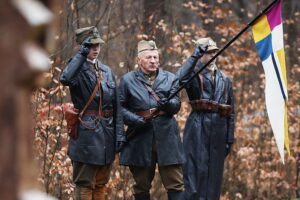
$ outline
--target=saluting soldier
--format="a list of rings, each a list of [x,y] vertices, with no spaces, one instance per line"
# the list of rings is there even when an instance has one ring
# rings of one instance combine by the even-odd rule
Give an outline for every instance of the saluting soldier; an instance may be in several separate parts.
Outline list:
[[[225,157],[227,156],[234,141],[234,100],[231,79],[218,68],[215,61],[214,61],[189,83],[185,86],[192,109],[186,123],[183,140],[186,162],[184,166],[185,196],[185,200],[218,200],[220,196],[224,162]],[[181,69],[176,74],[179,79],[181,85],[185,83],[188,79],[214,56],[218,48],[215,42],[210,38],[203,38],[196,41],[197,47],[194,52],[183,65]]]
[[[96,27],[86,27],[76,30],[76,42],[81,45],[79,50],[73,58],[69,62],[61,75],[60,80],[64,85],[69,86],[71,98],[76,111],[81,114],[77,127],[69,141],[68,154],[72,161],[73,167],[73,180],[75,184],[75,200],[106,200],[105,186],[109,179],[111,169],[111,165],[115,157],[115,143],[126,140],[123,129],[123,123],[114,73],[109,67],[101,63],[97,58],[101,48],[100,44],[104,43],[100,36]]]
[[[122,107],[124,123],[129,126],[128,132],[130,139],[121,152],[120,164],[129,166],[131,172],[135,181],[134,190],[134,196],[136,200],[150,200],[150,196],[149,192],[155,173],[156,163],[158,167],[162,182],[167,191],[169,200],[181,200],[183,196],[184,185],[183,184],[182,165],[184,161],[182,142],[179,134],[177,122],[173,116],[179,111],[181,103],[179,97],[176,96],[167,102],[166,98],[178,88],[178,82],[174,74],[163,70],[159,68],[159,53],[154,41],[149,41],[143,40],[138,43],[138,49],[137,62],[139,67],[136,71],[125,74],[122,78],[120,84],[120,102]]]

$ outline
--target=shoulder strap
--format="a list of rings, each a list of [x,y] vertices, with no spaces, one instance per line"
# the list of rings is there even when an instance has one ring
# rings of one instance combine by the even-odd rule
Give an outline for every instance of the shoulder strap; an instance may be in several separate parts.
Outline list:
[[[228,81],[226,77],[225,78],[224,83],[225,81],[224,86],[224,102],[226,105],[228,98],[227,88],[228,86]]]
[[[144,82],[144,84],[147,89],[151,94],[158,103],[160,100],[159,96],[157,95],[153,89],[146,84]]]
[[[95,96],[96,96],[96,92],[99,90],[102,78],[102,72],[100,69],[99,77],[97,79],[97,83],[94,89],[92,94],[89,99],[82,111],[80,112],[79,117],[80,118],[82,117],[85,111],[89,105],[92,101]],[[99,113],[102,108],[102,96],[100,91],[100,98]]]
[[[198,75],[200,82],[200,89],[201,87],[200,96],[200,100],[202,98],[203,92],[203,87],[204,89],[203,84],[203,75],[200,73],[198,73]]]

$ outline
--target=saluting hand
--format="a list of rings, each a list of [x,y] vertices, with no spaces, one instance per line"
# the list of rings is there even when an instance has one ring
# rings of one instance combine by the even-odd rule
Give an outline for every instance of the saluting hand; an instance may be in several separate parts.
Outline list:
[[[197,47],[196,47],[192,55],[191,56],[197,59],[201,58],[204,54],[206,51],[208,47],[208,45],[201,45]]]
[[[90,37],[89,37],[85,39],[80,46],[79,53],[85,57],[87,57],[88,53],[89,54],[91,46],[92,46],[91,39]]]

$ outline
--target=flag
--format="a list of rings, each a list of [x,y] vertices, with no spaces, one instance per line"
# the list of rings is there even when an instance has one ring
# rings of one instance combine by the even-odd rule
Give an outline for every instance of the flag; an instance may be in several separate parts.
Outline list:
[[[283,30],[281,12],[281,1],[277,1],[274,6],[259,18],[252,27],[253,36],[260,59],[261,59],[265,74],[265,91],[266,107],[269,119],[274,135],[281,159],[284,164],[284,145],[289,155],[290,153],[288,135],[287,110],[287,99],[288,101],[286,72],[283,34]]]

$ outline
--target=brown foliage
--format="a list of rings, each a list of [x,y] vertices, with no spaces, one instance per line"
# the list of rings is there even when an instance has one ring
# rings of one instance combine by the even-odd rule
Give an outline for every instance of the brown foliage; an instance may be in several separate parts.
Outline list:
[[[71,180],[71,162],[66,154],[67,142],[66,125],[62,111],[69,101],[67,88],[61,86],[58,82],[59,75],[67,60],[72,54],[72,49],[74,45],[73,30],[80,26],[96,25],[106,41],[106,45],[102,49],[103,62],[111,66],[119,81],[120,76],[136,67],[134,60],[136,42],[142,38],[155,39],[161,51],[161,67],[175,73],[187,57],[192,53],[193,47],[191,40],[207,36],[214,38],[221,47],[245,26],[256,13],[266,5],[268,1],[264,0],[264,4],[256,4],[250,1],[241,1],[221,0],[213,2],[209,1],[163,0],[156,0],[148,4],[146,14],[140,9],[146,1],[138,0],[111,1],[81,0],[74,1],[66,0],[61,14],[62,30],[57,36],[61,48],[56,52],[52,53],[53,66],[51,70],[45,77],[51,80],[48,88],[41,88],[33,94],[32,102],[36,118],[35,141],[36,158],[41,162],[40,181],[46,192],[61,199],[72,199],[73,187]],[[234,81],[234,87],[236,107],[236,126],[235,133],[236,139],[232,152],[226,160],[224,173],[222,199],[226,200],[278,199],[289,199],[299,197],[300,146],[299,107],[300,87],[299,83],[300,73],[298,61],[299,48],[295,45],[299,43],[299,28],[295,26],[299,21],[299,12],[294,11],[293,6],[283,2],[284,6],[283,12],[285,32],[289,98],[288,107],[289,132],[291,152],[291,156],[286,156],[285,166],[281,162],[267,116],[264,99],[264,74],[249,31],[245,33],[228,49],[218,59],[218,64]],[[110,199],[132,199],[132,188],[133,180],[127,168],[118,165],[118,157],[116,158],[108,188]],[[185,91],[181,93],[183,101],[180,113],[176,116],[182,133],[190,108],[187,102]],[[153,183],[153,199],[166,199],[165,192],[157,175]],[[293,3],[299,6],[299,1]]]

